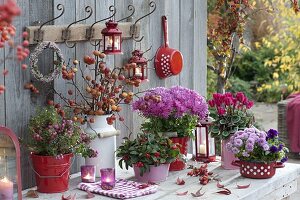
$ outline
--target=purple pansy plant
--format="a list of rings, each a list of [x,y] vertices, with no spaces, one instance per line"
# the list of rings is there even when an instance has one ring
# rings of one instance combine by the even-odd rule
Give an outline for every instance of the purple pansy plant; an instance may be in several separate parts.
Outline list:
[[[278,161],[284,162],[288,160],[287,159],[286,153],[289,151],[279,139],[277,130],[271,129],[266,133],[255,128],[247,128],[242,131],[238,131],[230,137],[230,139],[226,146],[227,146],[227,149],[235,154],[235,156],[241,160],[252,161],[261,161],[265,162]]]

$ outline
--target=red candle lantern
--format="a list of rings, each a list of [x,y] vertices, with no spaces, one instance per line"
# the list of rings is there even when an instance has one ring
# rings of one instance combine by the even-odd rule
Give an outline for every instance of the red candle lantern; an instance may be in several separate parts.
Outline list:
[[[196,126],[195,135],[195,146],[194,150],[195,150],[194,154],[194,158],[196,161],[211,162],[215,161],[216,159],[215,144],[215,140],[211,136],[211,135],[208,130],[213,120],[212,118],[208,117],[207,119],[203,120],[201,120],[199,124]]]
[[[107,22],[106,23],[106,28],[104,28],[101,32],[103,36],[104,51],[102,51],[106,54],[122,54],[121,47],[122,31],[120,31],[117,27],[118,23],[114,21],[110,20]]]
[[[129,63],[136,63],[136,67],[129,70],[129,77],[135,79],[139,79],[143,81],[145,80],[149,80],[147,79],[148,75],[147,64],[148,60],[144,57],[143,56],[144,53],[140,50],[135,50],[132,52],[132,56],[129,60]]]
[[[0,200],[10,200],[14,199],[14,188],[16,188],[17,194],[17,199],[20,200],[22,199],[21,171],[20,158],[20,148],[18,139],[16,135],[9,129],[5,127],[0,125]]]

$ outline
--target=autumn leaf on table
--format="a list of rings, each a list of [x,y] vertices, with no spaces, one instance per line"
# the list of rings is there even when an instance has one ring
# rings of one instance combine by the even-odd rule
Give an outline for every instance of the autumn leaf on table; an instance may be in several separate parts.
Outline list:
[[[206,192],[201,193],[202,187],[195,193],[191,193],[192,196],[195,197],[200,197],[204,195],[205,193]]]
[[[175,193],[179,196],[183,196],[188,194],[188,191],[184,191],[186,192],[177,192]]]
[[[76,200],[76,193],[75,195],[71,196],[73,195],[70,195],[66,197],[65,198],[63,194],[62,196],[62,200]]]
[[[246,185],[241,185],[237,184],[237,189],[245,189],[250,187],[250,183]]]
[[[39,198],[39,196],[36,190],[30,190],[26,193],[26,197],[33,198]]]
[[[217,193],[225,195],[230,195],[231,193],[231,191],[229,189],[225,188],[224,187],[221,191],[215,192]]]
[[[179,185],[184,185],[185,183],[186,182],[182,179],[178,177],[176,181],[176,184]]]
[[[222,184],[220,184],[219,180],[217,183],[217,187],[220,188],[224,188],[224,185]]]
[[[87,191],[87,194],[86,199],[90,199],[95,197],[95,195],[89,191]]]

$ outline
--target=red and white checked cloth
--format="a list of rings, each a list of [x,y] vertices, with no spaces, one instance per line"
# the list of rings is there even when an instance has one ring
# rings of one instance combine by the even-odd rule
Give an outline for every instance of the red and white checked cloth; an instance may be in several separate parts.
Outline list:
[[[159,185],[147,185],[144,189],[145,184],[127,180],[123,179],[117,179],[115,187],[111,190],[103,190],[101,187],[101,181],[94,183],[80,183],[77,187],[78,189],[86,191],[90,191],[90,192],[110,197],[121,199],[125,199],[137,197],[152,194],[156,192],[157,192],[158,186]]]

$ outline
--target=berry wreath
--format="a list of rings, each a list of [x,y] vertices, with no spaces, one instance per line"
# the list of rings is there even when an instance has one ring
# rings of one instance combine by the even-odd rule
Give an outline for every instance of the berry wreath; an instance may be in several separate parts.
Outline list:
[[[36,79],[43,82],[48,82],[46,83],[53,81],[60,73],[62,66],[64,62],[63,56],[60,49],[58,47],[54,42],[46,41],[39,43],[31,54],[29,59],[30,61],[31,72]],[[39,70],[39,68],[37,64],[38,62],[38,57],[42,52],[43,50],[48,49],[48,48],[53,50],[56,54],[57,59],[56,63],[57,62],[54,66],[53,72],[48,74],[49,75],[43,75]]]

